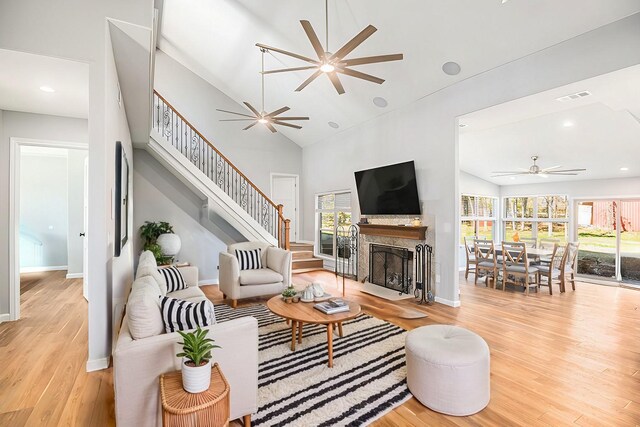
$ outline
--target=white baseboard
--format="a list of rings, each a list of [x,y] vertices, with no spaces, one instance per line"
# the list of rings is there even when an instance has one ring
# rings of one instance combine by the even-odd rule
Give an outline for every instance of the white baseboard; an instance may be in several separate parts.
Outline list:
[[[199,280],[198,285],[198,286],[205,285],[218,285],[219,283],[219,279],[215,278],[217,279],[211,279]]]
[[[8,313],[2,313],[4,314],[0,314],[0,323],[11,320],[11,315]]]
[[[56,271],[67,270],[68,266],[45,266],[43,267],[26,267],[20,268],[20,273],[45,272],[48,271]]]
[[[66,276],[67,279],[73,279],[82,278],[84,277],[83,273],[68,273]]]
[[[451,307],[457,308],[461,306],[461,304],[460,300],[454,301],[446,299],[436,296],[434,301]]]
[[[106,369],[109,367],[109,358],[99,358],[101,359],[88,360],[86,363],[86,372],[91,372]]]

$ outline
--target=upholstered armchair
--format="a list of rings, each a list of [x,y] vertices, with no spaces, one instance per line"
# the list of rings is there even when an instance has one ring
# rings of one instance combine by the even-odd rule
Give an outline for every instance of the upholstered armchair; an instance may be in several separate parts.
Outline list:
[[[223,292],[225,299],[231,299],[232,307],[236,308],[238,299],[277,294],[282,292],[284,288],[289,286],[291,282],[291,270],[292,256],[290,251],[277,248],[262,242],[243,242],[230,245],[227,252],[220,252],[219,257],[219,288]],[[261,248],[261,260],[262,268],[241,270],[241,264],[236,256],[236,250],[246,251]]]

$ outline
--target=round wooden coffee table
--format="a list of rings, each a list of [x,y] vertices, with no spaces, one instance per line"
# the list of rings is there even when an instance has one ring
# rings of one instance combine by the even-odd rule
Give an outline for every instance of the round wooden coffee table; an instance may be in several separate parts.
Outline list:
[[[267,303],[267,307],[275,314],[292,322],[291,331],[292,336],[291,345],[291,350],[295,352],[296,338],[296,330],[297,332],[297,342],[302,343],[302,328],[303,324],[323,324],[327,326],[328,366],[333,367],[333,329],[337,325],[339,334],[343,337],[342,322],[348,320],[355,318],[361,311],[360,305],[354,302],[348,301],[350,309],[349,311],[327,315],[314,308],[315,303],[286,303],[280,295],[271,298]]]

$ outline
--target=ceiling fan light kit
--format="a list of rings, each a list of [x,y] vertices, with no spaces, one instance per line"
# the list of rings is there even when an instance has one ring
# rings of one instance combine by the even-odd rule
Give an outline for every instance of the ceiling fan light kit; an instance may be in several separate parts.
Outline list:
[[[550,176],[573,176],[578,175],[578,172],[587,171],[583,168],[571,169],[558,169],[563,166],[559,165],[546,168],[542,168],[537,164],[538,156],[532,156],[533,165],[532,165],[527,169],[522,169],[519,171],[493,171],[491,177],[511,177],[519,175],[534,175],[543,178],[547,178]]]

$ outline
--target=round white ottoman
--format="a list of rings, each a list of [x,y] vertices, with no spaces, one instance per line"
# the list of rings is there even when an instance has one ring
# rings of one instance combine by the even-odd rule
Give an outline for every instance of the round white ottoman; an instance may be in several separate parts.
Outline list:
[[[488,345],[479,335],[460,327],[445,325],[431,325],[414,329],[407,334],[405,343],[408,387],[411,392],[422,404],[435,411],[449,415],[462,416],[474,414],[486,407],[490,399],[490,354]]]

